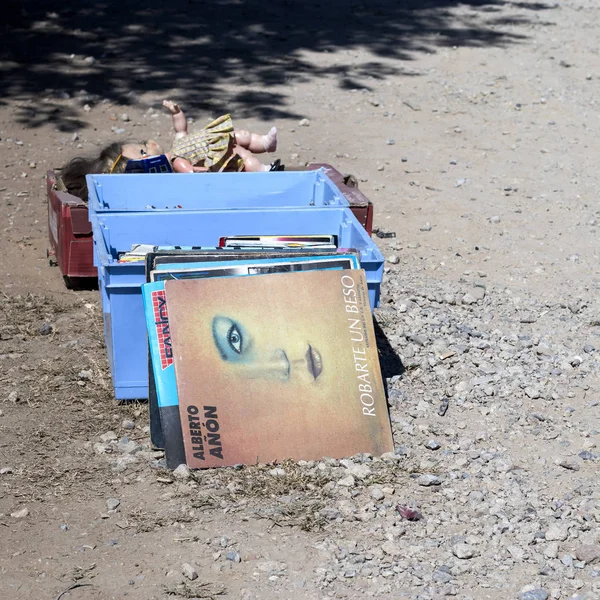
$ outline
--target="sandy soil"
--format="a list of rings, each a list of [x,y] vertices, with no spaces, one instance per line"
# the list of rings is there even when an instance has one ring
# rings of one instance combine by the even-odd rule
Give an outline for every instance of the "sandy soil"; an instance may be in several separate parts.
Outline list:
[[[11,470],[0,475],[0,597],[13,599],[54,598],[75,583],[91,584],[69,590],[62,598],[162,599],[167,597],[302,598],[385,596],[365,579],[324,586],[317,577],[332,530],[309,521],[306,505],[319,500],[298,474],[272,490],[259,473],[217,483],[179,482],[153,465],[159,456],[149,448],[145,405],[119,405],[113,400],[102,335],[101,313],[97,291],[67,291],[58,269],[48,266],[45,173],[76,154],[92,153],[101,145],[122,137],[169,139],[172,120],[160,106],[163,97],[177,100],[197,122],[230,110],[238,126],[262,132],[275,122],[280,132],[277,156],[285,163],[328,162],[359,179],[361,189],[375,203],[375,225],[398,235],[392,240],[377,240],[385,255],[398,254],[401,263],[387,266],[386,280],[401,288],[404,278],[448,286],[484,277],[486,285],[510,296],[567,304],[577,301],[595,308],[599,279],[599,185],[600,6],[592,0],[565,0],[559,3],[498,0],[430,1],[387,0],[265,5],[254,2],[175,3],[93,2],[80,9],[56,2],[12,1],[0,56],[3,93],[0,102],[0,382],[0,467]],[[136,463],[121,470],[94,446],[108,430],[142,444]],[[456,595],[465,598],[513,598],[532,579],[525,569],[507,571],[502,591],[477,586],[475,575]],[[292,489],[303,493],[296,515],[291,510],[282,521],[246,509],[290,494]],[[182,563],[195,563],[206,586],[180,589]],[[278,570],[271,562],[287,563],[286,578],[268,574]],[[225,493],[228,485],[241,486],[236,503]],[[396,473],[395,486],[415,485]],[[121,500],[117,510],[108,511],[109,498]],[[242,561],[225,560],[233,547]],[[427,497],[412,491],[426,510]],[[403,597],[427,597],[406,589]],[[589,428],[599,425],[596,411]],[[131,418],[135,429],[123,428]]]

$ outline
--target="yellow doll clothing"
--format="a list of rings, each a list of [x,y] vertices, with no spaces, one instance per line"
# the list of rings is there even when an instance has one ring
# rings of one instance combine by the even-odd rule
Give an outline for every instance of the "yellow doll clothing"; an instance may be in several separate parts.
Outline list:
[[[185,136],[175,141],[171,151],[171,160],[182,158],[190,162],[193,166],[200,165],[207,167],[211,171],[222,171],[226,169],[239,171],[243,170],[243,162],[239,156],[232,153],[231,149],[234,139],[234,128],[230,115],[226,114],[213,121],[199,131]]]

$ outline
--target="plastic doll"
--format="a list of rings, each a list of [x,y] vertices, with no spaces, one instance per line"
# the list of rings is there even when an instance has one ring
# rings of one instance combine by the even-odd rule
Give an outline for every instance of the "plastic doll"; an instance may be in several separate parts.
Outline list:
[[[128,160],[161,154],[165,154],[172,164],[174,171],[186,173],[196,172],[245,171],[253,172],[283,170],[278,160],[270,165],[263,165],[254,154],[275,152],[277,145],[277,130],[273,126],[265,136],[234,128],[230,115],[223,115],[198,131],[188,134],[186,117],[177,104],[167,100],[162,103],[172,114],[175,136],[175,141],[170,151],[165,152],[156,141],[113,143],[103,149],[98,157],[91,159],[75,156],[61,171],[61,178],[70,193],[87,201],[87,188],[85,175],[96,173],[123,173]]]

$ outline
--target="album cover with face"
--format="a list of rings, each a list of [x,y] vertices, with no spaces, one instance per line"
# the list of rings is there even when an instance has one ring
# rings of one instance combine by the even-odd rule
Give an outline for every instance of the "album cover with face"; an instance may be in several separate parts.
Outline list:
[[[164,281],[164,292],[169,324],[170,363],[174,370],[185,459],[191,469],[296,459],[340,458],[362,452],[378,455],[393,449],[391,430],[380,369],[365,274],[362,270],[332,270],[272,274],[244,277]]]

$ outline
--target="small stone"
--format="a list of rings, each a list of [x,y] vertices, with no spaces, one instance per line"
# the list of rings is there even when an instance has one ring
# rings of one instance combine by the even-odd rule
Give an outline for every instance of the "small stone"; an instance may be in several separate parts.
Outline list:
[[[370,102],[374,107],[380,106],[380,101],[378,99],[374,98],[370,100]]]
[[[366,464],[362,463],[360,464],[356,464],[349,461],[346,464],[343,460],[339,462],[341,462],[347,469],[349,473],[356,478],[360,479],[364,479],[370,476],[372,472],[370,467]]]
[[[584,352],[589,354],[594,352],[595,351],[595,347],[593,345],[589,344],[585,344],[583,348]]]
[[[93,65],[96,61],[96,60],[93,56],[89,56],[85,58],[84,58],[83,62],[87,65],[89,66]]]
[[[519,319],[520,323],[529,324],[534,323],[537,321],[537,317],[532,313],[528,312],[525,312],[520,315]]]
[[[191,472],[189,468],[186,464],[180,464],[173,472],[173,476],[177,479],[183,481],[188,480],[191,476]]]
[[[120,503],[120,500],[115,498],[109,498],[106,502],[107,507],[109,511],[111,510],[115,510],[119,507]]]
[[[184,563],[182,566],[182,574],[190,580],[194,580],[198,578],[198,574],[197,569],[194,565],[188,563]]]
[[[567,539],[568,535],[569,527],[564,524],[554,524],[549,527],[545,533],[545,539],[548,541],[563,541]]]
[[[590,544],[581,546],[575,550],[575,555],[578,560],[583,562],[587,564],[592,564],[600,561],[600,544]]]
[[[83,107],[83,110],[86,112],[90,112],[91,110],[91,106],[89,104],[85,104]]]
[[[386,142],[387,145],[395,145],[395,140],[393,139],[387,139]],[[405,162],[407,161],[402,161]]]
[[[553,559],[557,558],[559,550],[559,546],[557,542],[552,542],[545,547],[543,551],[544,556],[547,558]]]
[[[13,469],[10,467],[5,467],[0,469],[0,475],[12,474],[13,473]]]
[[[303,119],[299,121],[299,125],[302,126],[306,127],[310,125],[310,121],[306,118],[303,118]]]
[[[528,397],[532,399],[536,399],[540,398],[541,395],[539,390],[533,387],[526,387],[524,391],[525,395]]]
[[[432,230],[432,225],[428,222],[422,226],[420,227],[420,231],[427,232]]]
[[[122,428],[129,430],[131,430],[135,428],[135,423],[133,420],[129,419],[124,419],[121,424]]]
[[[481,300],[485,297],[485,289],[481,287],[475,287],[468,292],[462,297],[461,302],[469,305],[474,304]]]
[[[334,521],[341,517],[340,511],[335,508],[331,507],[326,507],[319,511],[320,516],[328,520]]]
[[[440,477],[432,474],[424,474],[419,476],[416,481],[418,485],[426,487],[433,486],[441,485],[442,481]]]
[[[234,551],[228,551],[226,555],[226,560],[231,561],[236,563],[240,563],[241,562],[241,558],[239,553]]]
[[[495,224],[500,223],[501,220],[499,216],[494,216],[490,217],[489,221],[491,224]]]
[[[76,132],[74,132],[71,139],[72,139],[73,142],[78,141],[79,137],[79,134]]]
[[[12,513],[11,514],[10,516],[17,519],[24,518],[28,516],[29,512],[28,508],[24,507],[24,508],[18,510]]]
[[[381,488],[375,486],[371,488],[370,487],[370,492],[371,498],[372,498],[377,501],[381,501],[385,498],[385,494]]]
[[[580,469],[580,465],[575,462],[571,460],[564,458],[560,459],[559,458],[556,462],[557,465],[562,467],[568,470],[575,471],[579,471]]]
[[[119,438],[118,437],[114,431],[108,431],[100,436],[100,440],[105,443],[112,442],[110,441],[115,441]]]
[[[382,544],[381,548],[385,554],[392,556],[400,556],[403,552],[398,544],[390,540],[389,540]]]
[[[452,551],[455,556],[460,559],[468,559],[473,558],[476,554],[475,548],[465,543],[459,543],[453,546]]]
[[[33,161],[29,163],[29,167],[33,169],[35,169],[37,165],[36,162]]]
[[[88,370],[83,370],[78,373],[78,376],[79,380],[86,381],[91,381],[93,376],[93,375],[92,371]]]
[[[52,325],[47,323],[43,323],[38,329],[38,331],[40,335],[44,336],[48,335],[52,333],[53,329]]]
[[[396,255],[390,255],[387,259],[388,262],[392,264],[398,264],[400,261],[399,257]]]
[[[519,596],[519,600],[548,600],[548,593],[544,589],[538,588],[524,592]]]
[[[569,361],[570,365],[573,367],[577,367],[581,365],[583,361],[582,357],[578,356],[575,356],[569,359]]]
[[[348,475],[337,482],[339,486],[348,487],[354,487],[355,485],[355,480],[353,476],[352,475]]]
[[[380,172],[385,170],[385,165],[379,165],[377,168],[378,172],[379,170]]]
[[[275,477],[279,477],[284,476],[286,475],[286,471],[282,468],[281,467],[277,467],[270,470],[269,469],[269,474]]]
[[[129,115],[126,113],[122,113],[120,116],[121,121],[125,122],[129,122],[131,120]]]
[[[425,447],[431,450],[437,450],[441,447],[439,443],[435,440],[434,439],[430,439],[425,443]]]
[[[63,531],[68,531],[69,528],[68,525],[69,524],[63,523],[60,525],[60,529]]]

